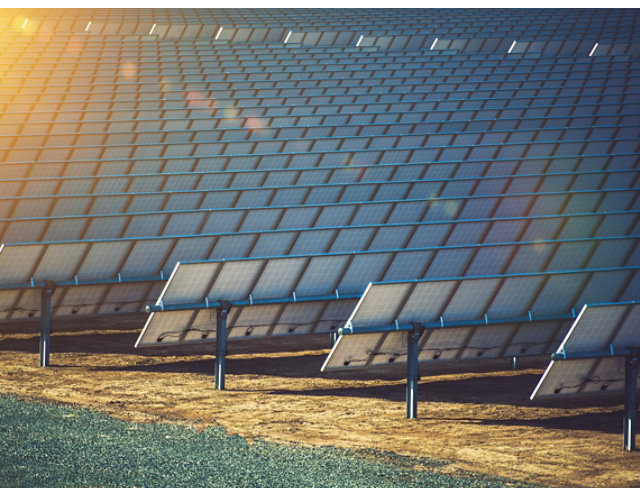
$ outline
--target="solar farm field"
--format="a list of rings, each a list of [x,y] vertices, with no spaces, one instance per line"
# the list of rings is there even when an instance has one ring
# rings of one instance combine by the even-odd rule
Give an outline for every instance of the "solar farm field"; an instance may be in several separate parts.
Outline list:
[[[640,341],[640,9],[362,8],[50,9],[0,8],[0,484],[11,486],[201,486],[472,487],[491,486],[640,487],[640,458],[636,446]]]
[[[409,420],[404,417],[404,380],[402,368],[322,374],[318,371],[329,350],[325,336],[310,342],[309,349],[301,349],[297,340],[277,339],[267,342],[232,342],[228,359],[226,392],[213,388],[213,356],[173,350],[146,352],[132,349],[138,330],[74,330],[54,332],[51,367],[38,367],[37,334],[28,330],[0,333],[0,392],[7,394],[41,402],[86,408],[126,422],[116,429],[144,432],[145,446],[156,435],[159,442],[172,444],[164,436],[185,436],[198,446],[205,442],[170,429],[193,428],[221,440],[217,427],[237,438],[226,443],[257,447],[255,471],[233,479],[217,478],[189,479],[185,476],[172,485],[266,486],[325,486],[345,487],[398,486],[462,486],[637,487],[640,483],[640,455],[621,450],[622,399],[617,395],[532,402],[527,398],[540,377],[546,361],[524,360],[521,369],[513,371],[505,360],[476,362],[473,367],[447,364],[421,368],[419,419]],[[15,455],[2,454],[1,485],[33,484],[82,486],[86,474],[81,469],[60,483],[50,478],[13,479]],[[137,457],[131,474],[116,466],[113,484],[122,487],[140,484],[171,485],[166,479],[143,478],[142,448],[137,445]],[[51,425],[56,429],[67,429],[67,441],[87,429],[80,422],[87,414],[64,408]],[[274,443],[273,458],[289,456],[288,476],[266,476],[263,467],[268,465],[268,443]],[[360,466],[365,462],[384,464],[388,479],[377,478]],[[45,450],[46,423],[34,422],[37,444]],[[331,470],[345,473],[321,476],[307,455]],[[305,447],[330,447],[351,450],[346,452],[311,451],[302,456]],[[101,453],[105,454],[113,443],[105,433]],[[218,451],[203,451],[207,464],[216,458]],[[52,460],[59,460],[65,443],[55,447]],[[108,485],[104,476],[92,485]],[[5,416],[1,428],[11,432]],[[369,476],[357,479],[358,469]],[[89,440],[80,450],[93,446]]]

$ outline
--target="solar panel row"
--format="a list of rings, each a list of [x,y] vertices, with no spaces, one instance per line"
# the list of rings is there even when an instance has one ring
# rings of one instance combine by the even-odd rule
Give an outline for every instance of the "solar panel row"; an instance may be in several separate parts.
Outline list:
[[[520,21],[519,17],[511,15],[505,21],[497,12],[481,13],[470,10],[465,23],[461,23],[458,12],[443,10],[438,14],[415,10],[411,19],[407,19],[406,15],[387,11],[383,22],[375,12],[367,15],[360,11],[360,17],[344,22],[351,14],[341,11],[344,17],[329,15],[324,11],[314,11],[314,17],[309,19],[307,14],[300,12],[275,18],[260,11],[252,18],[245,15],[233,16],[218,12],[213,14],[188,16],[189,21],[172,15],[141,15],[138,22],[118,16],[105,16],[99,12],[85,12],[75,21],[53,19],[41,20],[42,12],[22,12],[17,16],[6,15],[1,23],[25,29],[30,22],[29,30],[47,34],[53,32],[70,31],[95,34],[129,36],[134,34],[169,38],[192,39],[198,36],[212,38],[214,31],[213,23],[219,24],[223,29],[216,26],[215,38],[237,42],[264,42],[280,33],[278,29],[266,29],[263,25],[300,26],[303,31],[299,33],[302,38],[297,40],[289,30],[288,38],[294,41],[312,43],[343,43],[347,41],[325,31],[305,33],[311,29],[302,26],[331,26],[330,29],[357,29],[366,34],[371,33],[377,35],[370,37],[386,48],[393,48],[386,39],[397,37],[399,30],[404,33],[419,33],[425,31],[425,26],[442,34],[453,33],[476,37],[491,28],[489,33],[552,38],[566,38],[568,34],[596,35],[605,39],[628,38],[633,29],[628,20],[612,14],[604,21],[596,16],[585,15],[578,19],[562,10],[550,10],[548,15],[531,10],[526,23]],[[258,28],[235,27],[252,25],[258,20]],[[74,17],[78,17],[78,11],[68,11]],[[360,38],[358,44],[367,45],[367,41]],[[443,14],[451,17],[440,19]]]

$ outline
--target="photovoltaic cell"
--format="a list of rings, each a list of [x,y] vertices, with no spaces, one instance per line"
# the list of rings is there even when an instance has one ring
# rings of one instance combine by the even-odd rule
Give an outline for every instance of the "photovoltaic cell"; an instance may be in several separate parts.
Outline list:
[[[353,257],[349,263],[337,289],[342,293],[363,293],[369,281],[374,280],[380,280],[386,266],[392,257],[389,253],[362,253]]]
[[[89,246],[89,243],[76,243],[74,244],[57,244],[47,245],[37,267],[33,273],[33,278],[38,281],[50,280],[54,281],[67,280],[72,279],[77,272],[78,266],[80,262],[83,258]]]
[[[128,254],[125,262],[120,271],[123,277],[131,278],[148,276],[151,274],[159,274],[163,267],[163,259],[176,241],[173,239],[160,239],[141,240],[134,243],[132,249]],[[64,280],[69,278],[61,278],[58,280]]]
[[[209,286],[211,281],[219,269],[220,264],[216,263],[212,263],[200,267],[189,265],[182,266],[178,264],[179,270],[174,270],[168,283],[160,296],[161,299],[167,303],[176,304],[188,303],[194,301],[202,301],[209,292]]]
[[[532,303],[539,292],[546,279],[542,274],[538,276],[505,278],[495,296],[488,309],[487,313],[495,318],[507,318],[514,315],[524,315],[530,308]]]
[[[366,326],[390,324],[394,321],[389,319],[389,315],[395,315],[398,309],[405,299],[407,294],[411,288],[411,283],[400,283],[394,284],[389,287],[385,286],[382,287],[373,285],[368,286],[353,313],[358,316],[355,320],[351,320],[352,325]]]
[[[0,251],[0,272],[2,275],[2,283],[6,284],[27,282],[43,252],[44,247],[41,245],[29,245],[17,247],[2,245]]]
[[[330,294],[335,290],[340,276],[344,273],[345,267],[349,260],[349,257],[345,255],[330,257],[312,257],[296,286],[296,291],[302,296],[318,296]]]
[[[260,275],[255,285],[252,290],[253,297],[262,299],[271,298],[283,297],[291,295],[308,261],[306,258],[293,258],[289,259],[276,259],[268,260],[263,267]]]
[[[108,245],[97,243],[91,244],[77,272],[79,279],[84,280],[115,278],[118,272],[118,268],[121,267],[131,248],[131,242],[125,241],[119,241]]]
[[[228,300],[243,299],[247,299],[255,283],[261,272],[265,262],[261,260],[248,260],[235,263],[226,263],[221,266],[218,274],[212,282],[208,296],[214,299],[218,299],[223,298]],[[180,266],[177,266],[175,272],[179,272],[187,263]],[[196,297],[193,301],[200,301]]]

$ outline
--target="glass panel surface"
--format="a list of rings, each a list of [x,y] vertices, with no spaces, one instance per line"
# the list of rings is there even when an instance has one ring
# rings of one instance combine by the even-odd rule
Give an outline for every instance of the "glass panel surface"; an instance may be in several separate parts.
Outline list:
[[[247,260],[245,261],[231,261],[223,263],[221,268],[216,278],[213,283],[208,295],[210,301],[222,299],[232,300],[239,299],[247,299],[263,267],[264,261],[258,260]]]
[[[36,281],[52,280],[53,281],[63,281],[72,280],[82,262],[89,246],[89,243],[69,243],[65,244],[47,245],[43,255],[33,276]]]
[[[178,265],[173,272],[169,281],[160,296],[160,300],[165,304],[170,305],[176,304],[199,303],[203,302],[204,298],[208,293],[212,281],[219,268],[220,264],[212,262],[210,263],[190,263]]]
[[[305,269],[303,274],[299,281],[295,287],[295,291],[298,296],[327,295],[333,294],[335,290],[337,282],[342,276],[348,261],[349,256],[341,255],[342,256],[311,257],[309,262]]]
[[[394,284],[373,284],[368,287],[365,293],[359,302],[347,325],[352,325],[355,329],[373,326],[391,325],[396,319],[398,312],[405,298],[413,286],[409,283],[396,283]]]
[[[297,257],[293,258],[277,259],[268,260],[252,292],[254,298],[270,298],[287,297],[291,296],[296,283],[299,280],[307,262],[307,258]]]

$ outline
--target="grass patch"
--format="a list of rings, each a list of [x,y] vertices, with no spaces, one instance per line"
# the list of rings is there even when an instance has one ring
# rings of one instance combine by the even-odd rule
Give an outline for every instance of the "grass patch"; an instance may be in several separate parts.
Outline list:
[[[430,459],[413,458],[372,451],[354,451],[329,447],[315,448],[280,445],[276,443],[258,440],[250,445],[239,435],[230,436],[219,426],[200,431],[183,424],[152,424],[130,423],[88,410],[68,406],[29,401],[0,394],[0,487],[311,487],[523,487],[520,483],[486,475],[466,473],[461,477],[438,473],[438,467],[445,466],[446,462]]]

